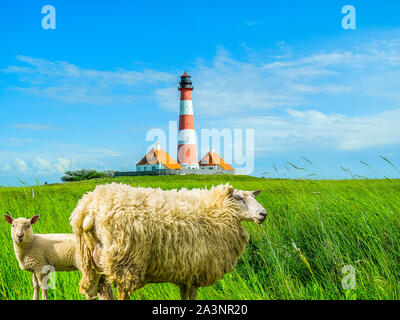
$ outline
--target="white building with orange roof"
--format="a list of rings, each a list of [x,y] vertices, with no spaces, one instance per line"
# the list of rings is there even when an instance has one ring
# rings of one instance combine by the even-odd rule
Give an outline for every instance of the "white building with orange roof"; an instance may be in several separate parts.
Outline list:
[[[167,169],[173,170],[174,169],[182,169],[182,166],[175,161],[166,151],[161,148],[160,143],[156,143],[156,148],[153,148],[147,152],[147,153],[136,165],[136,172],[155,171]]]
[[[227,163],[217,154],[213,148],[210,148],[210,151],[198,162],[200,171],[204,171],[211,172],[209,171],[220,172],[229,173],[233,174],[234,173],[234,169],[231,165]]]

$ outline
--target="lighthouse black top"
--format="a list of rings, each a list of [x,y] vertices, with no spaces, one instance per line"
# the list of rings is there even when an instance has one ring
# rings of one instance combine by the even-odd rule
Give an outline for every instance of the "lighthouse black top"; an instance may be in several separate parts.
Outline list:
[[[179,89],[193,89],[192,82],[190,74],[189,76],[186,72],[180,77],[181,79],[181,80],[179,84]]]

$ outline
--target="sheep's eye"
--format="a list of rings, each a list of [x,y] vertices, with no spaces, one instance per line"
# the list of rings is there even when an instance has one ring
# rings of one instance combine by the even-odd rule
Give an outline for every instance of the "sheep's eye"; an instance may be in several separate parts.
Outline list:
[[[244,199],[239,195],[235,195],[235,199],[239,201],[243,201],[244,203]]]

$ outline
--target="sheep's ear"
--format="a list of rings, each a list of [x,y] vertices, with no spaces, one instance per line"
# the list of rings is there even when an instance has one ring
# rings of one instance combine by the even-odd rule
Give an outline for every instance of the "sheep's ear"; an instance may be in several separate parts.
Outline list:
[[[3,214],[4,219],[8,222],[6,223],[12,224],[12,223],[14,219],[9,215],[5,214],[4,216]]]
[[[256,196],[260,194],[262,190],[257,190],[252,192],[254,196]]]
[[[228,197],[232,197],[232,196],[234,192],[234,191],[233,187],[229,186],[228,189],[227,193]]]
[[[38,220],[40,216],[41,215],[37,215],[33,216],[30,220],[30,221],[32,225],[36,223]]]

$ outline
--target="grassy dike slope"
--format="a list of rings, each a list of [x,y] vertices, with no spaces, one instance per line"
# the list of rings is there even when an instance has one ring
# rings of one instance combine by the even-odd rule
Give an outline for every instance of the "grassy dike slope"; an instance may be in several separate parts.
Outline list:
[[[244,223],[250,234],[250,241],[234,272],[228,274],[214,286],[200,289],[198,299],[400,299],[400,180],[343,180],[339,181],[281,180],[263,179],[245,176],[171,176],[151,177],[147,176],[106,179],[33,187],[34,198],[30,187],[0,188],[0,213],[9,213],[16,217],[40,214],[41,218],[33,229],[37,233],[57,233],[72,232],[67,218],[84,192],[93,190],[95,185],[116,181],[138,186],[160,187],[164,189],[204,187],[229,182],[235,187],[246,190],[263,189],[258,198],[269,214],[262,227],[251,223]],[[20,270],[13,251],[9,225],[2,219],[0,226],[0,299],[32,299],[31,273]],[[83,299],[78,292],[79,272],[56,274],[56,290],[50,290],[49,299]],[[179,299],[179,288],[169,284],[151,284],[137,291],[132,295],[132,299]],[[342,286],[343,268],[347,265],[353,266],[355,273],[355,289],[344,290]]]

